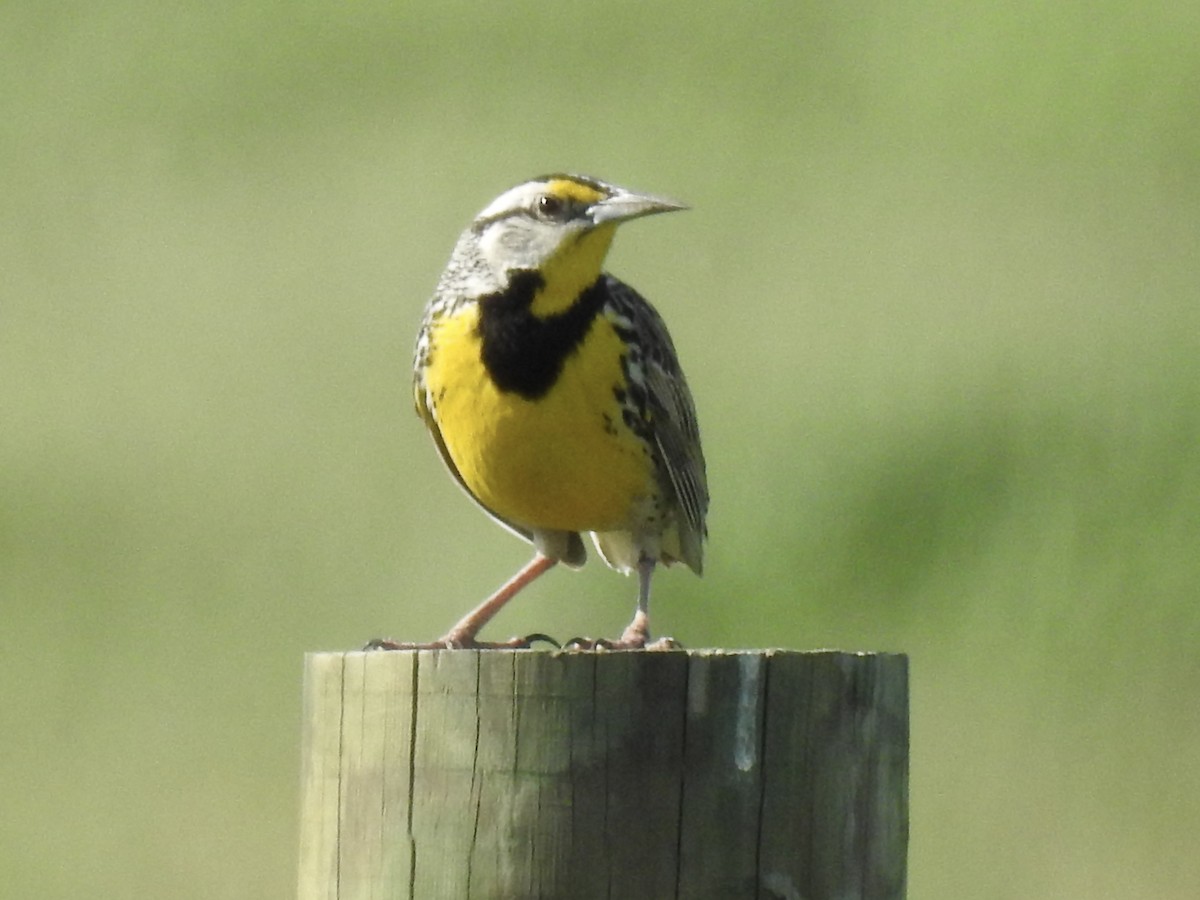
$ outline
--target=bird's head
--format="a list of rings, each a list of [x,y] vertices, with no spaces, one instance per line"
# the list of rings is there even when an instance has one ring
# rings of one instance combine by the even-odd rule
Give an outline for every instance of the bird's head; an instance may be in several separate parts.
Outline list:
[[[656,213],[686,209],[684,205],[666,198],[635,192],[585,176],[558,174],[532,179],[503,193],[478,214],[470,227],[480,254],[501,286],[507,285],[515,273],[535,271],[544,281],[540,306],[544,314],[568,304],[599,275],[617,225],[625,221]]]

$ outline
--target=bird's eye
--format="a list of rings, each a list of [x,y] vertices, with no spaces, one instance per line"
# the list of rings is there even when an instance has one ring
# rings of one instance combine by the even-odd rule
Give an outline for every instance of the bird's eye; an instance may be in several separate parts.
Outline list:
[[[536,201],[535,206],[538,215],[545,219],[556,220],[563,218],[566,210],[566,205],[564,201],[559,198],[552,195],[543,194],[538,197]]]

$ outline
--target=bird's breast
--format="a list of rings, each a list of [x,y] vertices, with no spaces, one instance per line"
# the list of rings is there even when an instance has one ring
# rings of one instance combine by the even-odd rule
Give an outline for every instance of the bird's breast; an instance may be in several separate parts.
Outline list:
[[[581,336],[565,354],[550,385],[535,395],[500,386],[486,364],[486,332],[481,326],[479,304],[470,304],[432,325],[430,358],[423,378],[428,406],[450,459],[467,487],[483,505],[501,517],[524,527],[576,531],[609,531],[632,527],[631,517],[657,489],[654,465],[649,446],[626,426],[618,398],[626,389],[622,360],[626,345],[604,316],[592,316]]]

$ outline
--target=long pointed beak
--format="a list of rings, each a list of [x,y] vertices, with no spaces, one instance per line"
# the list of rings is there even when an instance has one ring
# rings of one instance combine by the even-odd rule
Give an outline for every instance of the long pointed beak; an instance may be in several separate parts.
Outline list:
[[[590,206],[588,212],[595,225],[613,222],[622,222],[647,215],[688,209],[686,205],[674,200],[663,197],[636,193],[619,189],[613,195]]]

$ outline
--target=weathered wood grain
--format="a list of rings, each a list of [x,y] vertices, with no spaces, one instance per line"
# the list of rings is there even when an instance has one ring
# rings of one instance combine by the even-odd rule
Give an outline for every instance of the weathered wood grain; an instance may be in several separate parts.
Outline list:
[[[867,898],[885,900],[904,897],[907,841],[908,694],[906,657],[886,654],[697,651],[655,652],[423,651],[308,655],[306,659],[299,898],[609,898]]]

